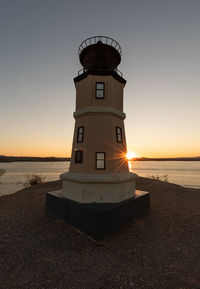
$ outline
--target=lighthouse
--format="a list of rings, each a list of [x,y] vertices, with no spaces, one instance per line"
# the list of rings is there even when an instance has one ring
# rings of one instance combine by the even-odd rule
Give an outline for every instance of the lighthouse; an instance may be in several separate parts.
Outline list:
[[[75,110],[73,114],[75,121],[72,149],[69,171],[61,175],[63,185],[61,191],[47,193],[47,210],[67,222],[71,224],[96,240],[101,241],[108,237],[132,219],[146,210],[149,205],[149,193],[135,190],[135,180],[137,176],[129,171],[128,162],[126,156],[127,150],[124,121],[126,117],[123,107],[123,93],[126,82],[118,68],[121,61],[122,50],[120,46],[114,39],[103,36],[96,36],[87,39],[82,42],[78,50],[80,63],[83,67],[78,73],[74,80],[76,92],[76,103]]]
[[[110,38],[101,36],[87,39],[79,46],[79,58],[83,68],[82,73],[77,76],[74,80],[76,91],[76,109],[74,113],[75,123],[71,160],[69,171],[61,176],[63,183],[63,196],[81,203],[114,203],[123,201],[134,196],[135,186],[135,175],[129,172],[128,164],[126,156],[126,140],[125,135],[124,120],[126,116],[123,110],[123,92],[126,81],[117,69],[121,59],[122,50],[118,43],[114,40]]]

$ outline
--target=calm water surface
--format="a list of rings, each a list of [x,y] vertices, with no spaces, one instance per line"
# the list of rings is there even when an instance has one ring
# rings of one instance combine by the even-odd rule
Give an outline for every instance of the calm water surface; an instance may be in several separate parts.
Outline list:
[[[0,167],[6,170],[6,174],[0,177],[0,195],[11,194],[24,187],[25,182],[28,174],[38,174],[45,177],[45,181],[49,181],[58,180],[60,174],[68,170],[69,166],[69,162],[14,162],[10,163],[0,163]],[[171,161],[147,161],[145,162],[142,161],[138,162],[130,162],[130,170],[140,176],[148,177],[157,176],[163,178],[164,174],[168,176],[168,181],[174,183],[184,186],[194,188],[200,188],[200,162],[196,161],[197,162]]]

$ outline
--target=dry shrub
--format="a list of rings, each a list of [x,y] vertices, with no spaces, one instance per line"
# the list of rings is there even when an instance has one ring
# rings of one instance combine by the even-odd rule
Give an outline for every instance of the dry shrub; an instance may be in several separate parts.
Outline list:
[[[160,175],[162,176],[154,175],[148,176],[151,178],[155,180],[161,181],[168,182],[168,175],[167,174],[165,175]]]
[[[30,186],[37,185],[41,183],[45,180],[45,177],[40,175],[32,174],[28,174],[26,177],[26,182],[25,180],[24,186],[27,186],[25,187]]]
[[[3,176],[6,172],[6,170],[2,168],[0,168],[0,176]]]

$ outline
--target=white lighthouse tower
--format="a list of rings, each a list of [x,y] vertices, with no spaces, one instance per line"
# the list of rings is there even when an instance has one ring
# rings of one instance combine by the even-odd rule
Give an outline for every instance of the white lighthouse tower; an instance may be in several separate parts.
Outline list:
[[[136,213],[142,212],[148,207],[149,197],[148,193],[140,192],[135,192],[135,181],[136,175],[129,171],[126,155],[126,143],[124,123],[126,116],[123,110],[123,92],[126,81],[117,69],[121,59],[122,50],[119,44],[114,40],[108,37],[100,36],[96,36],[87,39],[79,46],[79,58],[83,68],[74,79],[76,90],[76,108],[74,113],[75,123],[71,160],[69,171],[61,175],[63,183],[62,191],[52,194],[47,194],[47,210],[78,228],[98,240],[105,239],[122,225],[131,220]],[[59,216],[59,207],[63,215]],[[106,216],[112,219],[113,220],[105,220]],[[118,221],[119,226],[112,225]],[[88,214],[92,216],[88,220]]]

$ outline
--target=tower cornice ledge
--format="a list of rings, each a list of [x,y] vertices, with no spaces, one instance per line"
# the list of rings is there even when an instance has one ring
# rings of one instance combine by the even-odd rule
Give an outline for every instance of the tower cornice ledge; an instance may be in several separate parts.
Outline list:
[[[76,111],[73,115],[75,119],[76,119],[86,114],[112,114],[122,119],[124,119],[126,118],[126,114],[112,107],[101,107],[90,106],[83,108]]]
[[[74,81],[75,83],[85,78],[89,75],[91,74],[94,75],[111,75],[116,79],[125,85],[126,84],[126,80],[114,71],[85,71],[85,72],[81,74],[74,78]]]

